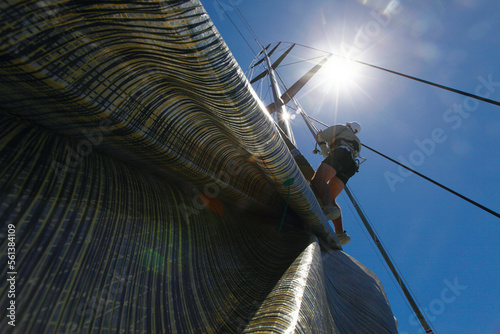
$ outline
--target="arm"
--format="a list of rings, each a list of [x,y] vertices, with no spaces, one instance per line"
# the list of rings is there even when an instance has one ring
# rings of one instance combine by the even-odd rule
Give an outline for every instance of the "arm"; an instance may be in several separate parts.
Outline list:
[[[334,142],[336,137],[340,135],[346,130],[350,131],[347,127],[339,124],[337,125],[331,126],[326,129],[318,134],[317,139],[319,141],[326,141],[329,145],[333,143]]]
[[[330,143],[327,139],[331,136],[326,132],[329,128],[324,131],[320,130],[315,137],[316,140],[320,147],[322,155],[326,158],[329,154],[330,152],[329,145],[330,147]],[[327,146],[327,142],[328,142],[328,146]]]

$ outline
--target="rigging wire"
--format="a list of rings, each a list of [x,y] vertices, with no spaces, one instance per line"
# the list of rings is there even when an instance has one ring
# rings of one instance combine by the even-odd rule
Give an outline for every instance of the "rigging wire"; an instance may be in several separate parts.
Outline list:
[[[309,118],[326,127],[329,127],[329,125],[327,125],[327,124],[320,121],[313,117],[308,115]]]
[[[356,60],[351,60],[357,63],[361,64],[377,69],[385,71],[389,73],[395,74],[406,78],[420,82],[433,86],[446,90],[462,95],[495,105],[500,106],[500,102],[490,99],[474,94],[446,86],[429,81],[394,71],[374,65],[363,62]],[[341,56],[335,55],[333,55],[339,57]],[[348,59],[343,57],[341,58]]]
[[[250,44],[247,40],[234,22],[226,11],[224,7],[220,4],[219,0],[216,0],[217,3],[223,11],[235,28],[246,43],[254,55],[257,56],[257,54],[253,49]]]
[[[318,49],[310,47],[297,43],[298,45],[322,52],[367,66],[381,70],[417,81],[476,99],[499,106],[500,102],[489,99],[449,87],[421,79],[373,65],[359,61],[351,59]],[[437,185],[463,199],[500,218],[499,214],[481,205],[421,174],[378,152],[364,145],[368,149],[411,171],[429,181]],[[230,0],[238,15],[252,35],[259,46],[263,49],[263,46],[255,32],[249,24],[235,4],[233,0]],[[255,55],[256,53],[233,21],[218,0],[216,0],[219,5],[222,9],[233,25]],[[431,327],[419,310],[417,305],[416,314],[426,331],[432,333]],[[346,186],[346,192],[351,199],[362,220],[364,218],[363,213],[355,201],[352,194]],[[367,221],[367,228],[369,232],[374,238],[377,247],[383,247],[380,241]],[[397,272],[393,272],[396,279],[400,284],[406,296],[411,293],[406,289],[403,283],[402,278]],[[301,110],[301,114],[305,122],[310,124],[314,127],[310,121],[308,123],[307,119],[317,120],[307,115],[302,108],[298,106]],[[388,264],[391,269],[398,270],[389,260]],[[411,296],[408,300],[412,306],[416,303]],[[383,257],[389,256],[383,248],[381,250]],[[299,103],[294,98],[294,103]],[[282,81],[281,77],[278,78]]]
[[[359,61],[340,56],[329,52],[297,43],[297,45],[325,53],[362,64],[368,66],[395,74],[418,81],[444,89],[463,95],[500,106],[500,102],[492,100],[479,96],[431,82],[380,67]],[[396,164],[412,172],[430,182],[436,185],[460,198],[493,215],[500,219],[500,214],[457,192],[426,176],[385,155],[364,144],[361,145]],[[238,14],[245,24],[259,45],[262,45],[257,36],[253,30],[239,10],[234,4],[233,0],[231,0]],[[219,5],[235,27],[255,55],[256,55],[255,51],[253,50],[248,42],[234,23],[218,0],[216,0]],[[323,125],[328,126],[306,114],[302,107],[300,112],[309,118]],[[283,85],[284,85],[282,78],[278,75]]]
[[[291,97],[287,94],[290,98],[290,102],[291,101],[295,104],[297,108],[296,110],[300,109],[300,114],[309,129],[313,136],[319,131],[315,125],[307,118],[308,116],[299,102],[295,97]],[[288,93],[288,88],[283,79],[279,73],[279,72],[275,71],[275,73],[280,81],[286,93],[287,91]]]
[[[316,56],[318,57],[314,57],[301,60],[285,64],[279,66],[280,68],[284,67],[297,64],[306,62],[310,62],[310,61],[319,59],[325,57],[323,56]]]
[[[362,207],[357,197],[350,188],[350,194],[354,199],[356,203],[357,207],[357,209],[355,205],[354,207],[357,211],[358,208],[362,214],[364,219],[366,219],[367,223],[371,225],[370,226],[374,233],[377,237],[377,242],[379,242],[385,250],[389,259],[396,269],[401,277],[402,281],[406,284],[407,284],[408,290],[414,295],[413,291],[411,289],[408,284],[408,282],[404,277],[401,270],[400,269],[397,265],[392,256],[386,248],[385,244],[383,242],[378,236],[379,234],[375,227],[370,222],[370,221],[367,216],[365,211]],[[418,302],[416,299],[416,302],[421,309],[422,307]],[[361,216],[358,215],[359,219],[362,219]],[[368,233],[368,229],[367,231],[366,229],[365,234]],[[350,198],[348,195],[343,195],[348,197]],[[350,206],[351,211],[352,213],[352,209]]]
[[[357,223],[359,225],[360,229],[364,235],[370,246],[376,255],[382,266],[391,280],[402,299],[405,303],[409,311],[413,312],[410,304],[404,295],[397,282],[387,265],[376,248],[375,244],[369,241],[373,241],[369,235],[360,218],[354,211],[352,206],[348,205],[349,210]],[[348,196],[342,191],[342,197],[344,201],[348,202]]]
[[[345,191],[359,215],[365,226],[365,227],[372,238],[395,278],[402,290],[422,326],[427,333],[435,333],[430,323],[423,313],[420,310],[421,306],[413,296],[413,294],[407,285],[399,270],[394,264],[388,252],[387,252],[380,239],[372,227],[351,191],[349,186],[345,186]]]
[[[241,12],[238,7],[234,2],[233,0],[230,0],[237,14],[240,18],[246,27],[247,29],[252,35],[255,41],[260,47],[262,49],[264,48],[257,35],[242,13]]]
[[[361,145],[371,151],[398,165],[414,173],[420,177],[436,185],[458,197],[491,214],[500,219],[500,214],[492,210],[461,194],[428,177],[405,165],[372,148],[362,143]],[[307,117],[327,127],[328,125],[306,114]]]
[[[394,278],[400,287],[417,318],[426,332],[427,333],[435,333],[434,329],[424,314],[420,311],[422,307],[416,299],[407,282],[401,273],[401,271],[394,263],[393,259],[378,236],[375,230],[371,225],[361,207],[358,203],[358,201],[350,190],[347,185],[344,190],[350,199],[360,218],[364,224],[366,229],[372,238],[380,253],[391,271]],[[313,119],[304,112],[302,113],[307,124],[306,118]],[[319,122],[324,125],[327,126],[325,123]],[[312,128],[310,132],[313,132]],[[314,119],[318,122],[318,120]]]
[[[500,106],[500,102],[477,95],[460,90],[422,79],[402,73],[391,70],[371,64],[360,61],[336,54],[327,51],[297,43],[293,43],[294,44],[310,49],[321,52],[340,58],[367,66],[400,76],[416,81],[433,86],[475,99],[491,104],[498,106]],[[287,43],[292,44],[291,42],[282,42]]]
[[[455,195],[485,211],[499,218],[500,218],[500,214],[486,207],[455,191],[420,173],[391,158],[371,148],[364,144],[361,145],[365,147],[375,153],[402,167],[412,172],[430,182]]]

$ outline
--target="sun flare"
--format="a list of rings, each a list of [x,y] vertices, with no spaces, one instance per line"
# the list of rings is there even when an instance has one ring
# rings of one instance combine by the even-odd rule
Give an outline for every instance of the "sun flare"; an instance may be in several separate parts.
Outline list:
[[[359,70],[357,64],[347,59],[336,57],[332,57],[326,64],[322,70],[323,75],[325,84],[328,89],[334,86],[342,87],[347,88],[355,83],[359,76]]]

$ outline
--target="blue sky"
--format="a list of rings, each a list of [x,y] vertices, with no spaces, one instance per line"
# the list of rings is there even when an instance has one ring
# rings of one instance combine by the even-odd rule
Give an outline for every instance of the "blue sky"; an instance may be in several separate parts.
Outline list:
[[[483,0],[419,1],[402,0],[397,4],[388,0],[310,1],[288,0],[219,0],[254,50],[259,51],[256,42],[238,17],[233,4],[240,10],[263,44],[281,41],[294,42],[342,55],[348,53],[352,58],[500,101],[500,2]],[[399,170],[397,166],[363,148],[361,154],[368,159],[349,185],[411,289],[437,333],[500,333],[500,219],[418,177]],[[331,74],[321,73],[297,97],[308,114],[330,124],[355,120],[362,124],[361,142],[395,159],[410,164],[416,170],[495,211],[500,212],[499,180],[500,152],[500,107],[471,99],[364,66],[354,66],[356,71],[350,82],[331,85]],[[420,333],[420,326],[411,318],[413,314],[345,195],[341,194],[338,200],[344,214],[344,224],[353,241],[343,249],[376,273],[382,281],[399,325],[400,333]],[[214,0],[201,1],[243,70],[247,70],[254,57],[253,52]],[[298,116],[292,122],[299,147],[315,169],[323,158],[312,154],[314,142]],[[313,63],[302,63],[277,69],[289,86],[303,74]],[[313,50],[297,47],[295,54],[285,64],[322,54]]]

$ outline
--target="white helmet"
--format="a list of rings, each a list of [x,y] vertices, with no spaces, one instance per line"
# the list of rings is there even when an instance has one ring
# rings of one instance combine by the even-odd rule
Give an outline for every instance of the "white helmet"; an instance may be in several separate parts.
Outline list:
[[[354,121],[352,122],[346,122],[346,126],[350,128],[355,134],[359,133],[361,131],[361,127],[359,123]]]

